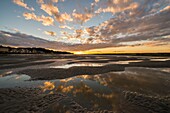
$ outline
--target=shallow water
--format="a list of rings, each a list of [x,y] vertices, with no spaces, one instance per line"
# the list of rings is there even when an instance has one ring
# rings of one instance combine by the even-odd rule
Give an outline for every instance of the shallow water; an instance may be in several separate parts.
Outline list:
[[[77,67],[84,66],[93,66],[97,67],[95,66],[99,67],[104,65],[106,64],[102,64],[92,63],[77,63],[75,64],[69,64],[58,66],[51,66],[48,68],[69,68],[77,66]]]
[[[170,78],[167,79],[165,76],[169,76],[170,73],[164,73],[161,71],[154,72],[154,69],[140,68],[127,68],[125,71],[121,72],[114,72],[91,76],[93,75],[81,75],[64,79],[48,80],[29,81],[30,77],[30,76],[26,75],[22,75],[14,74],[0,78],[0,88],[24,87],[34,87],[40,88],[47,94],[51,94],[57,92],[59,92],[67,95],[72,98],[81,105],[89,109],[96,109],[101,108],[99,109],[115,110],[117,106],[120,102],[121,97],[121,93],[125,90],[130,90],[136,92],[144,93],[149,94],[153,94],[155,95],[159,93],[155,88],[164,88],[165,89],[161,89],[161,92],[166,93],[170,93],[168,90],[170,86],[165,84],[162,84],[161,81],[166,80],[168,80],[166,84],[170,83]],[[145,78],[145,76],[141,74],[144,73],[143,70],[147,73],[151,71],[152,71],[152,76],[151,74],[149,78]],[[152,78],[155,76],[159,76],[160,78],[160,75],[164,77],[158,79]],[[156,79],[156,84],[155,82]]]
[[[170,68],[162,68],[134,67],[125,67],[125,71],[115,72],[110,72],[102,74],[92,75],[79,75],[71,77],[65,79],[43,80],[38,80],[30,81],[31,77],[29,75],[21,74],[16,74],[18,70],[30,69],[35,68],[35,69],[52,68],[62,68],[66,69],[77,66],[78,67],[82,66],[93,67],[101,67],[108,64],[128,64],[132,62],[142,62],[144,58],[137,60],[124,60],[112,61],[108,63],[91,63],[83,62],[79,59],[79,63],[67,64],[68,63],[74,61],[75,58],[68,58],[64,60],[57,64],[58,60],[59,59],[51,59],[56,62],[50,64],[21,67],[15,67],[13,70],[12,68],[7,70],[5,68],[3,73],[0,77],[0,88],[28,87],[41,88],[45,94],[51,94],[57,92],[63,93],[72,98],[78,103],[84,107],[90,109],[95,109],[95,110],[99,109],[116,111],[118,107],[122,101],[122,92],[130,91],[131,92],[136,92],[142,94],[155,96],[156,95],[160,95],[165,96],[170,94]],[[104,57],[95,57],[101,60]],[[158,58],[157,61],[162,61],[162,58]],[[147,59],[153,60],[149,56]],[[112,59],[109,55],[108,59]],[[104,58],[108,58],[105,55]],[[47,75],[48,77],[48,72]],[[57,77],[57,72],[56,75]]]

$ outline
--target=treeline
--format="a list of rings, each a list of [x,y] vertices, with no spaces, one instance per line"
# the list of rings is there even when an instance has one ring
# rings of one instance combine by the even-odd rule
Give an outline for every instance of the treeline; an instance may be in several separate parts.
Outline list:
[[[0,46],[0,54],[72,54],[68,52],[58,51],[49,50],[44,48],[17,48],[9,47],[5,47],[1,45]]]

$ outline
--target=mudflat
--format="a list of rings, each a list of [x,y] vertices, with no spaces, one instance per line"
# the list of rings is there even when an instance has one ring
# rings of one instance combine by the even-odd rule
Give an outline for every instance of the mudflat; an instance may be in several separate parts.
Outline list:
[[[101,112],[126,113],[170,113],[170,57],[156,56],[157,57],[149,56],[105,55],[35,55],[14,55],[0,55],[0,112],[5,113],[9,112],[26,113],[32,112],[35,113],[66,113],[64,112],[71,113]]]

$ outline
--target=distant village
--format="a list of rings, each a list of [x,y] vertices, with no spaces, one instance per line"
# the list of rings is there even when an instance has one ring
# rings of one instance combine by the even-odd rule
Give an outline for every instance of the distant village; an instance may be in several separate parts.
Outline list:
[[[43,48],[21,48],[7,47],[0,45],[0,54],[72,54],[68,52],[56,51],[50,50]]]

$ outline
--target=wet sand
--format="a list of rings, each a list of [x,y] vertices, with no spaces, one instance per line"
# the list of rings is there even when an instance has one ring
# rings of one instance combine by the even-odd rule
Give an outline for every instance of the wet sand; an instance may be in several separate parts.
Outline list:
[[[39,89],[20,88],[16,88],[14,89],[1,89],[0,92],[0,112],[3,113],[57,113],[95,113],[114,113],[114,111],[106,110],[99,110],[101,109],[96,110],[84,108],[84,107],[80,105],[71,98],[67,96],[60,93],[50,94],[45,94]],[[163,96],[153,96],[141,94],[136,92],[124,91],[121,95],[121,103],[119,103],[119,108],[117,108],[117,112],[120,113],[124,112],[125,113],[169,113],[170,111],[170,95],[162,97]]]
[[[46,68],[42,70],[43,69],[30,69],[17,72],[19,74],[24,74],[29,75],[31,76],[31,80],[45,80],[62,79],[72,77],[78,75],[93,75],[105,73],[113,71],[123,71],[124,69],[124,67],[123,66],[115,65],[105,65],[107,66],[99,67],[72,67],[68,69],[50,69]]]
[[[0,113],[40,113],[89,113],[93,112],[100,113],[170,113],[170,75],[169,71],[162,71],[170,69],[170,57],[151,57],[127,56],[103,55],[99,56],[95,55],[43,55],[1,55],[0,75],[0,79],[6,80],[0,87]],[[21,78],[23,74],[28,76],[26,80]],[[15,84],[10,86],[9,81],[15,81]],[[81,66],[75,66],[71,64],[84,64]],[[65,68],[60,68],[66,66],[71,65],[73,67]],[[88,65],[91,63],[96,64],[100,64],[99,66],[95,65]]]
[[[32,112],[41,113],[46,112],[44,113],[49,113],[53,110],[52,113],[57,112],[52,109],[50,108],[53,104],[58,103],[54,106],[56,107],[55,109],[62,113],[65,112],[76,112],[83,111],[87,110],[83,108],[79,105],[73,100],[65,95],[59,93],[51,94],[45,94],[40,90],[42,89],[34,89],[16,88],[14,89],[1,89],[0,92],[0,112],[3,113],[20,113],[20,112],[24,113],[28,113]],[[64,102],[64,101],[68,103],[69,103],[70,106],[64,106],[64,104],[60,104]],[[64,109],[64,107],[69,107],[66,109]]]
[[[128,64],[111,64],[105,65],[101,67],[97,67],[93,66],[94,67],[87,66],[83,66],[79,67],[77,66],[66,69],[59,68],[57,69],[51,68],[53,69],[48,68],[40,69],[31,69],[23,70],[16,73],[21,74],[25,74],[31,76],[31,80],[45,80],[62,79],[67,78],[79,75],[93,75],[106,73],[114,71],[115,72],[120,71],[124,71],[126,67],[142,67],[159,68],[170,68],[170,60],[165,61],[167,62],[163,61],[149,61],[135,62],[131,62]],[[99,63],[99,61],[93,61],[93,63]],[[82,63],[80,60],[79,63]],[[100,64],[102,62],[101,60]],[[68,64],[70,64],[69,62]]]

